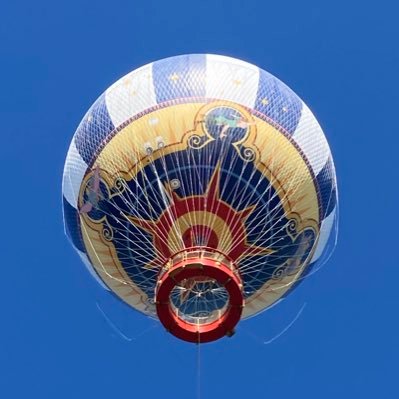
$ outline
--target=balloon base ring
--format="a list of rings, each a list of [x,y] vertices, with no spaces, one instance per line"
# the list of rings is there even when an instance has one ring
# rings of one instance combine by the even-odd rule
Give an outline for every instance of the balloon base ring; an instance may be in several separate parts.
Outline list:
[[[231,337],[234,333],[234,328],[240,319],[244,305],[241,279],[235,266],[226,256],[215,250],[209,249],[193,249],[177,253],[162,269],[157,283],[155,300],[157,315],[166,330],[176,337],[188,342],[197,343],[204,343],[214,341],[225,336]],[[225,302],[221,309],[213,309],[204,317],[193,312],[193,308],[204,301],[206,296],[212,295],[212,290],[219,292],[223,289]],[[195,285],[206,286],[211,284],[220,288],[209,289],[203,293],[194,291]],[[214,300],[208,303],[216,303],[221,298],[215,296]],[[191,308],[192,314],[188,314],[183,311]],[[172,295],[181,292],[178,297]]]

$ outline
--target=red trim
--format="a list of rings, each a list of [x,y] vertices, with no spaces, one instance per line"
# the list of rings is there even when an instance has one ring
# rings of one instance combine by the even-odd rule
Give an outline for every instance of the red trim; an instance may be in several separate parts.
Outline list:
[[[214,341],[226,335],[231,336],[237,323],[240,320],[244,303],[242,292],[242,284],[240,279],[231,268],[215,259],[196,257],[197,258],[186,259],[179,262],[174,265],[159,278],[156,294],[156,308],[159,319],[164,326],[170,333],[179,338],[186,341],[196,343],[202,343]],[[170,294],[174,287],[183,280],[196,277],[201,278],[212,278],[225,287],[229,295],[229,303],[227,308],[221,318],[207,324],[198,325],[189,323],[178,317],[171,307],[170,300]]]

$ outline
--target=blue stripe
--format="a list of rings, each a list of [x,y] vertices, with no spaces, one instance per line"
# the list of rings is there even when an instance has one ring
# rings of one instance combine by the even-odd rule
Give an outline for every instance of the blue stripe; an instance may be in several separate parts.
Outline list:
[[[193,55],[184,55],[165,59],[153,63],[152,69],[153,79],[157,103],[161,103],[167,101],[175,99],[191,97],[205,97],[206,91],[206,56],[202,54],[195,54]]]
[[[103,93],[93,105],[80,124],[74,138],[76,146],[81,156],[88,165],[91,165],[95,154],[99,151],[106,139],[115,128],[113,124],[107,109],[105,99],[105,95]]]
[[[69,204],[65,197],[63,197],[63,209],[66,233],[68,237],[72,242],[74,247],[80,251],[86,254],[86,250],[81,236],[79,216],[77,210]]]
[[[321,204],[321,211],[320,213],[321,217],[321,221],[325,219],[333,210],[335,208],[337,201],[337,194],[335,182],[335,173],[333,163],[330,156],[328,160],[322,169],[316,177],[316,180],[318,185]]]
[[[261,69],[259,69],[259,82],[255,106],[255,110],[258,111],[274,121],[286,131],[292,135],[295,131],[301,115],[302,106],[302,102],[296,94],[284,84],[272,75]]]

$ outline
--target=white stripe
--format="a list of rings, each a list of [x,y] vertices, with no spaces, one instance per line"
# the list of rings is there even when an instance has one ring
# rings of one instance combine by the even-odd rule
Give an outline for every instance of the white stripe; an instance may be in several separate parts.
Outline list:
[[[303,103],[301,118],[295,131],[292,137],[304,153],[310,163],[315,175],[317,175],[326,163],[330,154],[330,148],[322,130],[316,119],[308,107]]]
[[[259,81],[259,69],[253,65],[246,62],[222,56],[214,55],[207,55],[206,70],[206,97],[231,101],[248,107],[253,109],[256,101]]]
[[[87,169],[87,165],[82,158],[77,149],[75,144],[75,140],[73,139],[70,145],[67,156],[64,169],[62,191],[64,196],[71,206],[77,209],[78,197],[82,180]]]
[[[152,64],[148,64],[128,74],[119,80],[106,91],[105,98],[107,108],[112,121],[116,128],[132,117],[145,110],[157,104],[152,73]]]
[[[323,253],[328,241],[333,226],[335,221],[336,209],[335,207],[334,210],[329,214],[327,218],[322,221],[319,236],[319,238],[316,250],[310,262],[310,264],[317,261],[321,256]]]
[[[79,255],[87,269],[91,275],[104,289],[109,291],[109,289],[99,277],[98,275],[91,264],[86,254],[80,251],[76,248],[75,249]]]

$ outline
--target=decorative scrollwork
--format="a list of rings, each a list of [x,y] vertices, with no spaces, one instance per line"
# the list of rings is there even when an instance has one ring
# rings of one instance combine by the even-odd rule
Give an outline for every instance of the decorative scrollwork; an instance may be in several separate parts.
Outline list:
[[[292,235],[296,234],[297,232],[297,221],[295,219],[291,219],[288,221],[287,228],[287,232]]]
[[[256,153],[255,152],[252,148],[248,147],[239,146],[237,149],[238,152],[240,156],[243,160],[247,162],[251,162],[255,161],[256,157]]]
[[[274,280],[281,280],[287,275],[286,264],[285,262],[284,264],[278,267],[273,271],[272,278]]]
[[[148,305],[154,305],[155,302],[153,297],[147,297],[146,301]]]
[[[105,240],[109,241],[113,241],[112,240],[114,236],[112,227],[107,223],[109,222],[105,222],[105,223],[102,230],[102,234]]]
[[[145,300],[144,298],[145,310],[148,312],[152,314],[156,314],[155,302],[153,297],[148,296]]]
[[[188,145],[190,148],[197,149],[201,148],[206,142],[207,140],[208,139],[204,136],[200,136],[196,134],[191,135],[188,140]]]
[[[126,180],[119,176],[115,179],[114,184],[115,189],[121,194],[126,189],[127,185]]]

